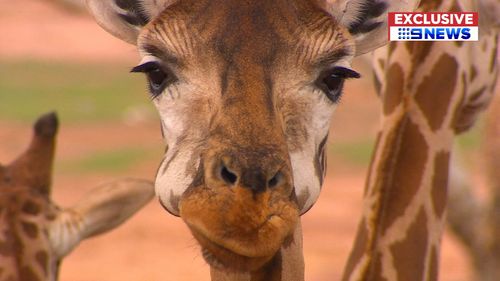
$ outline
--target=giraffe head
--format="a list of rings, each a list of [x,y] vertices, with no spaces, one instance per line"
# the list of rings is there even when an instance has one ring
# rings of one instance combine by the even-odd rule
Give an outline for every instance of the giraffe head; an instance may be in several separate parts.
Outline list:
[[[325,1],[299,0],[182,0],[178,1],[130,0],[87,0],[87,4],[100,26],[119,38],[137,46],[143,61],[131,71],[146,73],[152,98],[161,117],[163,134],[168,148],[158,172],[155,187],[161,203],[168,211],[183,218],[202,247],[205,258],[210,264],[238,270],[253,270],[272,258],[293,231],[299,216],[307,211],[318,198],[325,170],[325,146],[331,116],[340,99],[344,79],[360,77],[350,66],[352,58],[384,44],[386,40],[385,20],[387,11],[409,8],[416,3],[405,1],[361,0]]]
[[[119,225],[143,206],[152,198],[154,193],[152,184],[144,181],[134,180],[122,180],[96,188],[72,208],[62,209],[55,205],[50,198],[51,174],[58,122],[55,114],[51,113],[41,117],[34,126],[34,136],[28,149],[8,166],[0,166],[0,280],[56,281],[58,268],[62,258],[66,255],[83,239],[109,230]]]

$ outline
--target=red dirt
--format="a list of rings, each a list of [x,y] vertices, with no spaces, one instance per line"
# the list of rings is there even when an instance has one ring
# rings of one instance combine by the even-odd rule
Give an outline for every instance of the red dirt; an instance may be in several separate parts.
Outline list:
[[[129,221],[112,232],[84,242],[63,261],[60,277],[62,281],[133,280],[209,280],[208,269],[200,254],[196,243],[180,219],[167,214],[155,200]],[[133,47],[113,38],[99,28],[88,16],[69,14],[65,11],[35,0],[18,0],[14,1],[0,1],[0,32],[2,39],[0,45],[0,60],[35,58],[55,60],[89,61],[134,61],[137,57]],[[304,238],[307,280],[320,281],[340,280],[344,264],[351,246],[359,218],[365,169],[347,166],[338,159],[330,159],[331,168],[320,199],[313,209],[303,217]],[[99,151],[141,143],[161,147],[160,133],[157,124],[153,122],[132,127],[121,124],[105,124],[89,126],[67,127],[62,119],[62,127],[59,137],[57,159],[68,159],[94,151]],[[375,132],[377,121],[376,99],[370,89],[369,77],[352,89],[359,93],[345,99],[335,118],[332,139],[352,139],[368,132]],[[54,199],[66,207],[75,202],[88,190],[101,182],[111,180],[117,176],[106,174],[67,175],[59,173],[56,165],[54,188]],[[468,281],[470,271],[460,246],[452,236],[445,234],[443,246],[441,276],[442,281]],[[12,159],[28,142],[30,131],[28,126],[4,122],[0,122],[0,160]],[[138,176],[152,179],[161,156],[159,151],[158,160],[136,167],[122,176]]]

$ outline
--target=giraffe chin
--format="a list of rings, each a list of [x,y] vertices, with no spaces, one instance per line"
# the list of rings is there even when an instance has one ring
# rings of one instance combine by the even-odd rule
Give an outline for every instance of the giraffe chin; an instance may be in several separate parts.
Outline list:
[[[262,267],[275,256],[274,255],[259,257],[249,257],[238,254],[228,249],[213,242],[200,233],[192,230],[193,235],[202,246],[202,254],[205,260],[210,266],[223,270],[242,272],[249,272],[254,271]]]
[[[208,188],[204,186],[188,189],[182,196],[179,205],[181,216],[202,248],[202,252],[205,259],[211,266],[230,271],[251,272],[259,269],[273,258],[287,239],[291,237],[299,218],[299,211],[296,203],[283,193],[271,191],[254,194],[247,189],[236,187],[232,189],[224,188]]]

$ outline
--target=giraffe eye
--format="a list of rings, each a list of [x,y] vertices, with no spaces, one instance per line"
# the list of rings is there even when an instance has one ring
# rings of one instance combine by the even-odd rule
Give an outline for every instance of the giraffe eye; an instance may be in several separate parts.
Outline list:
[[[354,78],[360,78],[360,74],[350,69],[343,67],[335,67],[326,71],[321,74],[316,82],[316,84],[320,89],[324,91],[326,95],[332,102],[336,103],[341,98],[342,90],[345,79]]]
[[[172,71],[167,70],[158,63],[156,62],[147,62],[133,68],[130,72],[141,72],[146,74],[148,80],[149,86],[150,91],[153,97],[154,98],[158,96],[163,92],[165,88],[176,80],[175,76],[170,72]]]

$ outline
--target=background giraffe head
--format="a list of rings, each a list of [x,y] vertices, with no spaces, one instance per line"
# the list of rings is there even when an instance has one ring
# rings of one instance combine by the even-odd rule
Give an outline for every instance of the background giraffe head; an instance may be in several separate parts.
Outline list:
[[[253,270],[272,258],[294,230],[299,216],[307,211],[318,198],[325,170],[325,146],[331,116],[340,98],[344,79],[360,77],[358,73],[350,69],[350,62],[355,55],[365,53],[385,43],[387,37],[385,28],[386,12],[414,8],[416,1],[345,0],[341,1],[283,0],[272,1],[214,0],[210,1],[88,0],[87,4],[99,24],[116,37],[138,46],[142,61],[131,71],[146,73],[152,98],[162,119],[162,129],[168,149],[157,175],[155,188],[162,204],[168,211],[183,218],[202,247],[205,257],[211,264],[242,270]]]
[[[95,189],[73,207],[66,209],[59,208],[50,199],[51,176],[58,121],[54,112],[41,117],[34,126],[34,136],[27,150],[8,166],[0,166],[0,280],[16,280],[29,281],[56,280],[59,265],[62,259],[66,255],[84,239],[112,229],[120,224],[149,202],[154,193],[152,183],[139,180],[123,180],[104,185]]]

